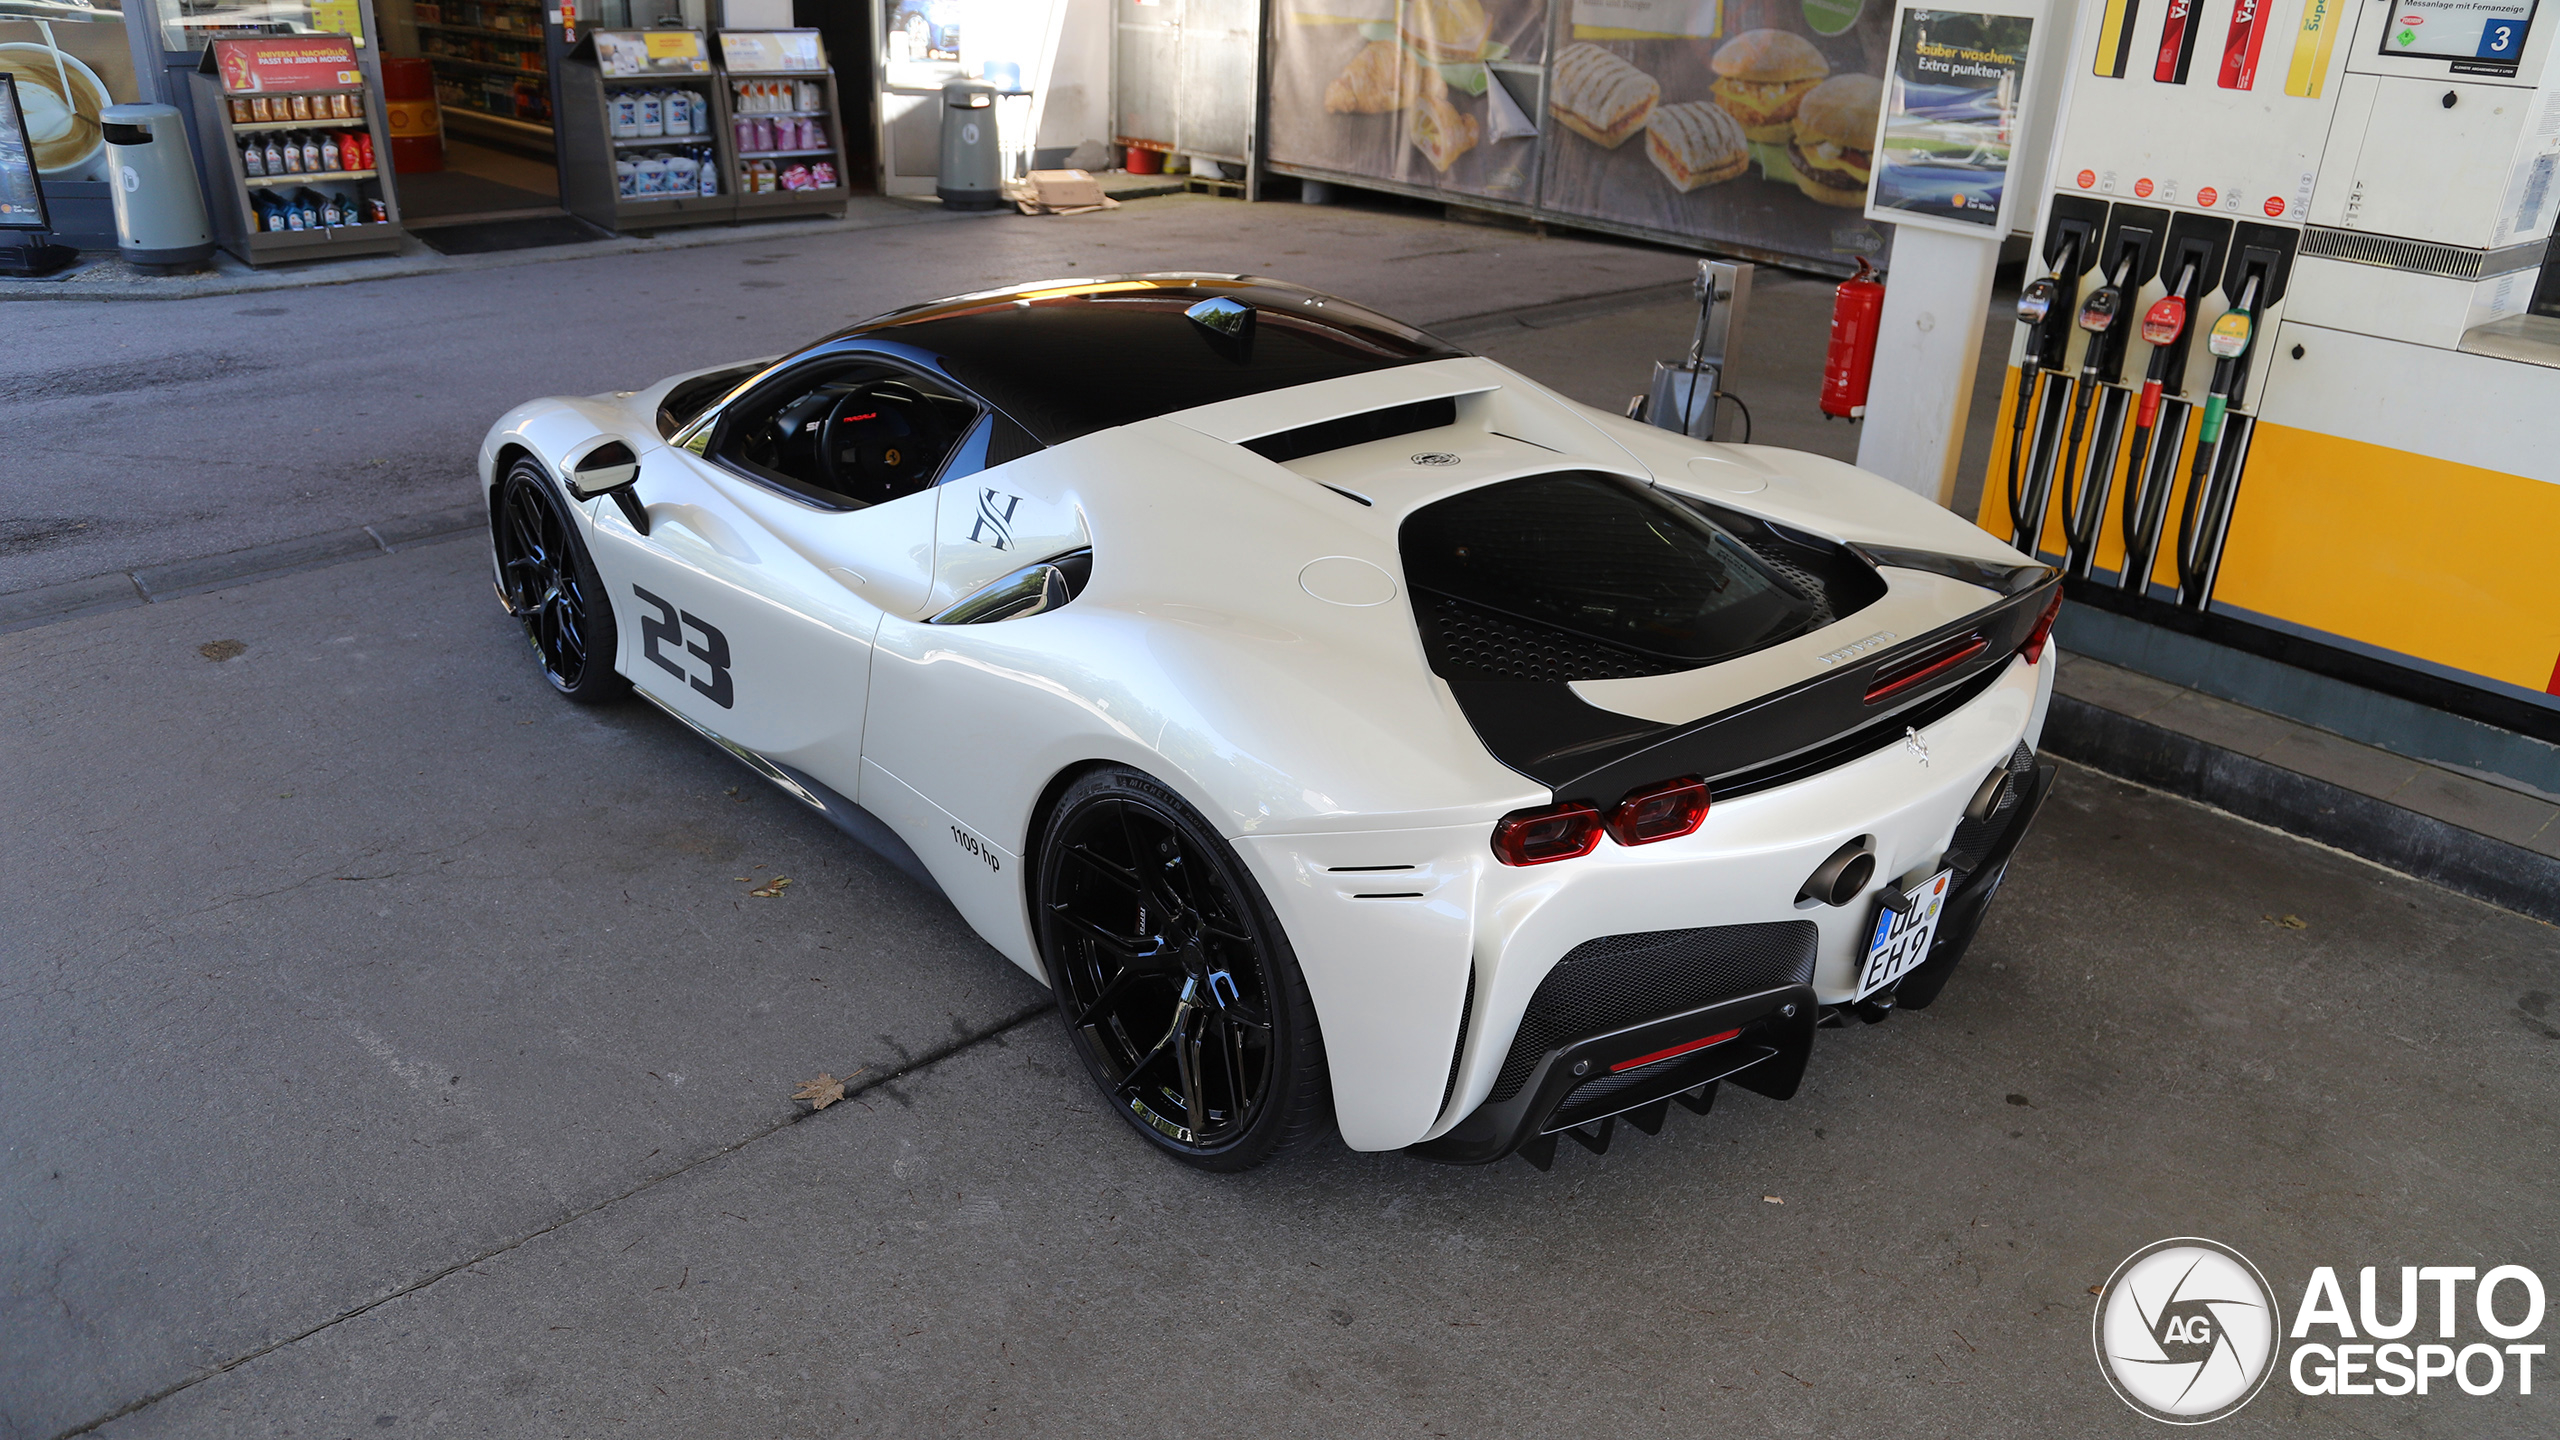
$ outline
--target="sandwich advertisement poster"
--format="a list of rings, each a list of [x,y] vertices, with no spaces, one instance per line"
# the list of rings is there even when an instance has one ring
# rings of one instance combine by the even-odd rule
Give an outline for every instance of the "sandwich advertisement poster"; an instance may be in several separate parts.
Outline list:
[[[1863,213],[1894,12],[1877,0],[1282,0],[1275,6],[1270,158],[1282,167],[1494,200],[1545,219],[1598,221],[1611,228],[1846,269],[1855,257],[1881,254],[1887,238]]]
[[[2033,23],[2029,16],[1912,9],[1902,12],[1874,178],[1870,214],[1899,223],[1920,223],[1976,234],[2004,234],[2004,205],[2015,160],[2013,144],[2021,111]]]

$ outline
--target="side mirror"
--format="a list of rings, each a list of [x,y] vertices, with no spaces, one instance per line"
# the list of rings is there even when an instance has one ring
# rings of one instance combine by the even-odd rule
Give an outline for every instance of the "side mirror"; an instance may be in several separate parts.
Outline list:
[[[632,490],[639,475],[639,459],[628,445],[618,440],[607,440],[570,464],[567,484],[577,499],[588,500],[603,496],[611,497],[637,533],[646,536],[651,530],[646,510]]]
[[[572,464],[569,474],[570,487],[579,499],[591,499],[631,485],[636,481],[639,471],[638,458],[627,445],[619,441],[606,441]]]

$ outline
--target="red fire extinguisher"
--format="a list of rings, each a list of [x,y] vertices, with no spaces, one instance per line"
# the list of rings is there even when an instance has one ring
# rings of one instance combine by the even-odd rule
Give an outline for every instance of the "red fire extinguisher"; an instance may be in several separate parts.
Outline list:
[[[1836,288],[1819,408],[1827,417],[1856,418],[1863,416],[1869,389],[1885,288],[1873,266],[1862,257],[1855,274]]]

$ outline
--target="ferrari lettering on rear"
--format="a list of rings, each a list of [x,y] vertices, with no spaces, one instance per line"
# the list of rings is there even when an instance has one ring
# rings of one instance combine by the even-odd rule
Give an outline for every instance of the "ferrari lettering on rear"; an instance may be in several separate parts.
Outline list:
[[[635,584],[634,596],[657,612],[654,616],[642,616],[640,626],[644,653],[650,661],[669,674],[689,682],[692,688],[723,708],[733,708],[734,690],[730,673],[730,651],[724,632]],[[684,662],[661,652],[661,645],[673,646],[708,669],[708,678],[693,673]],[[682,633],[689,629],[702,635],[701,643],[687,643]]]

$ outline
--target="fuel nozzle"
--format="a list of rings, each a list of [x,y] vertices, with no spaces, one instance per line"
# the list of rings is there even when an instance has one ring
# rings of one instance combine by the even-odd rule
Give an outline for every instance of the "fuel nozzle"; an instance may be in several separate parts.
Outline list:
[[[2037,341],[2057,299],[2059,287],[2054,276],[2048,275],[2036,278],[2023,288],[2018,301],[2018,319],[2030,331],[2029,353],[2032,358],[2037,352]]]
[[[2238,377],[2241,359],[2246,355],[2254,332],[2252,310],[2260,284],[2255,273],[2247,278],[2237,303],[2214,322],[2206,337],[2207,349],[2217,360],[2198,435],[2207,446],[2219,439],[2225,414]]]
[[[2077,318],[2079,328],[2094,335],[2105,333],[2114,325],[2121,309],[2122,297],[2120,289],[2112,282],[2092,292],[2085,300]]]
[[[2137,426],[2146,428],[2155,423],[2163,390],[2163,380],[2171,348],[2185,332],[2187,321],[2187,303],[2181,294],[2171,294],[2155,302],[2145,313],[2139,328],[2144,341],[2154,348],[2154,360],[2141,392],[2137,415]]]

